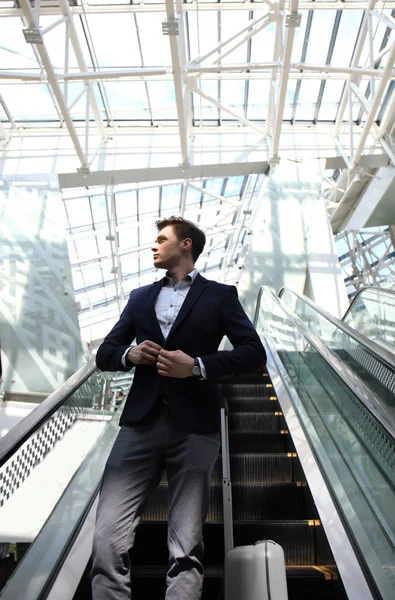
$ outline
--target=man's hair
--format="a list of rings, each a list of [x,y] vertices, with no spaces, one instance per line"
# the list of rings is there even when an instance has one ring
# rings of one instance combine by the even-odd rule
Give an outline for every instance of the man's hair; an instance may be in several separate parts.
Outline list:
[[[156,221],[155,224],[159,232],[167,226],[172,226],[179,241],[189,238],[192,240],[192,246],[191,251],[193,260],[195,263],[202,252],[205,245],[206,239],[204,232],[197,227],[194,223],[181,217],[172,216],[168,218]]]

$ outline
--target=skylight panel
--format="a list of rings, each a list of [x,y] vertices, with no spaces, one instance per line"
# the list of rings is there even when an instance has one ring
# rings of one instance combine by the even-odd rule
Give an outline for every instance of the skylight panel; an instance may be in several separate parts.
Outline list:
[[[221,100],[224,106],[228,107],[235,111],[242,116],[244,115],[245,87],[245,81],[237,80],[224,80],[221,85]],[[231,118],[229,114],[223,111],[222,112],[222,118],[227,119]]]
[[[254,36],[251,41],[251,63],[272,62],[273,60],[273,54],[275,39],[275,23],[272,23]]]
[[[151,104],[152,114],[154,121],[163,120],[172,120],[177,119],[177,114],[175,94],[174,85],[172,81],[148,81],[147,86]]]
[[[211,50],[212,50],[218,41],[218,24],[216,11],[200,12],[190,12],[188,13],[189,25],[189,34],[191,54],[191,59],[193,60],[199,56],[202,56]],[[210,64],[209,59],[203,64]],[[214,53],[212,60],[217,57]]]
[[[257,120],[266,120],[267,116],[270,88],[270,79],[264,80],[251,80],[249,83],[249,90],[247,112],[247,118]]]
[[[320,89],[321,81],[317,80],[306,80],[308,79],[302,81],[298,101],[298,105],[296,109],[296,120],[313,120],[319,89]]]
[[[361,21],[363,17],[363,10],[344,10],[342,15],[332,57],[331,64],[335,66],[348,66],[351,64],[352,56],[360,28]]]
[[[293,42],[292,51],[291,62],[300,62],[301,60],[303,47],[305,39],[307,22],[309,13],[306,10],[301,12],[302,15],[300,27],[296,27],[294,31],[294,38]],[[315,14],[317,13],[313,13],[313,21]]]
[[[202,193],[199,191],[190,187],[188,187],[186,201],[186,207],[190,208],[191,209],[192,207],[196,208],[200,203]]]
[[[223,184],[223,178],[219,178],[217,179],[208,179],[206,183],[206,190],[212,192],[216,194],[221,195]]]
[[[103,223],[107,223],[107,215],[106,200],[104,195],[95,195],[90,198],[90,202],[93,216],[94,225],[97,226]]]
[[[160,203],[161,211],[161,218],[165,218],[170,216],[171,211],[175,211],[178,215],[180,204],[182,187],[179,183],[175,185],[163,185],[161,192],[161,199]]]
[[[240,195],[242,186],[244,181],[244,176],[232,176],[227,179],[226,186],[224,194],[225,197]]]
[[[69,200],[65,201],[65,206],[67,214],[71,228],[81,225],[92,225],[92,217],[90,209],[89,202],[88,198],[81,198],[74,200]]]
[[[146,67],[155,66],[171,66],[172,63],[171,58],[169,36],[163,35],[162,26],[163,21],[167,20],[166,13],[140,13],[136,15],[139,34],[142,48],[143,62]]]
[[[6,18],[0,19],[0,63],[2,69],[38,69],[38,64],[31,45],[26,43],[22,30],[22,22],[20,18],[11,18]]]
[[[138,80],[124,81],[107,81],[105,84],[106,95],[113,119],[126,120],[151,120],[146,89],[144,82]]]
[[[331,37],[336,11],[332,10],[319,10],[314,13],[306,56],[306,63],[325,65],[328,52],[329,44]]]
[[[91,35],[95,54],[101,69],[110,68],[137,68],[142,66],[133,14],[129,13],[108,13],[104,14],[89,14],[88,19],[89,31]]]
[[[45,84],[17,83],[19,84],[1,84],[1,93],[5,103],[9,108],[15,120],[33,120],[37,119],[44,120],[58,120],[58,116],[54,104],[47,87]]]
[[[297,80],[289,80],[288,83],[286,93],[286,99],[284,109],[283,120],[291,120],[292,117],[295,98],[295,94],[297,82]]]
[[[221,11],[221,25],[220,30],[221,42],[225,41],[234,35],[246,26],[249,20],[249,15],[247,11]],[[247,42],[244,42],[221,61],[221,64],[232,64],[245,63],[247,59]],[[241,41],[245,34],[244,34],[229,44],[224,46],[220,54],[225,54],[234,46]],[[217,58],[217,55],[213,55],[212,60]]]
[[[116,207],[116,211],[118,222],[123,219],[129,217],[137,215],[137,209],[136,190],[131,191],[117,192],[115,198]]]
[[[194,117],[196,120],[205,119],[218,119],[218,108],[206,99],[194,93],[193,95]],[[198,86],[205,94],[218,100],[218,82],[211,80],[201,80]]]
[[[76,252],[78,257],[78,261],[83,261],[91,259],[97,257],[98,253],[96,243],[94,237],[90,238],[87,238],[80,240],[75,241]]]
[[[344,85],[344,80],[327,80],[325,85],[325,89],[323,95],[321,105],[318,116],[318,120],[331,121],[335,121],[337,112]]]

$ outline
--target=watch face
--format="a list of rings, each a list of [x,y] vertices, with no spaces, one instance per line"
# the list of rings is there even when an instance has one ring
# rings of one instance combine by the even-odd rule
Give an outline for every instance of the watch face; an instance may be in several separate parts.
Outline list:
[[[192,374],[195,376],[199,376],[201,375],[200,368],[200,367],[195,365],[192,369]]]

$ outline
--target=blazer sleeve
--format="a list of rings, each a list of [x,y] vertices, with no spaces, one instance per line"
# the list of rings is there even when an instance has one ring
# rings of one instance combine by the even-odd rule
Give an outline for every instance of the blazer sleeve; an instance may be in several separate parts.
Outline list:
[[[222,302],[221,309],[221,320],[223,328],[223,334],[227,336],[234,348],[232,351],[220,351],[213,354],[200,357],[205,367],[208,378],[215,378],[232,374],[239,374],[253,371],[264,367],[266,363],[266,353],[258,335],[252,323],[246,314],[238,298],[237,289],[233,286],[226,286],[227,289]]]
[[[103,371],[129,371],[135,366],[129,362],[127,368],[122,365],[121,359],[125,351],[132,343],[136,337],[133,313],[134,295],[132,290],[127,304],[122,313],[119,320],[105,338],[103,342],[100,346],[96,355],[96,364],[99,369]]]

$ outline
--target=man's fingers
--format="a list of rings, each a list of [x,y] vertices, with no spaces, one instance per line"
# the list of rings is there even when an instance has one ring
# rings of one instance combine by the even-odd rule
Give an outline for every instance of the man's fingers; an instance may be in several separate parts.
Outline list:
[[[149,348],[146,348],[142,350],[142,352],[143,356],[149,359],[157,360],[155,359],[159,356],[159,352],[153,349]]]
[[[159,353],[162,349],[162,347],[154,342],[153,342],[149,340],[145,340],[141,345],[144,345],[155,350]]]

